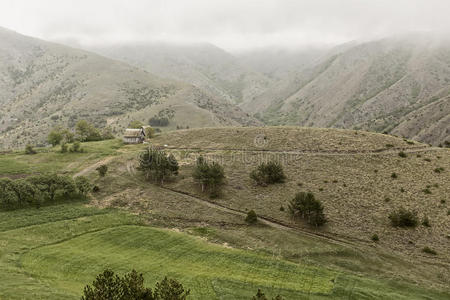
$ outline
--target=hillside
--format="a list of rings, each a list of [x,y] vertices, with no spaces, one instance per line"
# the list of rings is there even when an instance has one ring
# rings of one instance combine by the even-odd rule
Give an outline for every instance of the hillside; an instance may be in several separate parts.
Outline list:
[[[450,252],[448,232],[450,217],[448,210],[450,151],[388,135],[351,130],[290,127],[181,129],[164,133],[150,140],[150,144],[175,155],[180,165],[179,175],[160,186],[146,181],[137,168],[137,155],[148,145],[123,145],[118,140],[84,143],[85,153],[59,153],[59,147],[52,149],[38,149],[38,154],[28,155],[18,152],[0,155],[0,174],[14,179],[51,171],[75,176],[86,175],[100,190],[92,194],[88,207],[78,204],[62,205],[0,213],[4,222],[0,224],[0,241],[7,245],[0,259],[0,268],[5,288],[0,290],[0,296],[28,299],[30,294],[68,295],[75,299],[82,287],[107,265],[123,272],[132,266],[143,272],[150,285],[167,273],[180,279],[194,290],[194,299],[249,299],[258,286],[271,296],[279,293],[289,299],[347,299],[351,297],[369,299],[448,299],[450,278],[448,274]],[[299,221],[291,220],[286,203],[299,191],[311,191],[323,204],[328,222],[323,228],[316,228]],[[226,180],[219,198],[210,199],[191,178],[194,162],[199,155],[221,163],[225,167]],[[285,183],[263,187],[254,185],[248,174],[261,162],[275,159],[282,163],[287,179]],[[388,215],[400,207],[417,211],[420,224],[427,216],[430,227],[419,224],[416,228],[396,228],[391,226]],[[259,218],[259,225],[249,226],[245,222],[246,211],[255,210]],[[107,177],[99,177],[95,168],[101,164],[108,164]],[[27,288],[16,292],[16,282],[27,282]],[[435,255],[423,252],[424,247],[437,251]],[[379,241],[372,241],[373,234],[379,235]],[[29,241],[39,240],[39,247]]]
[[[65,125],[71,127],[80,119],[86,119],[101,127],[110,126],[118,136],[131,120],[137,119],[147,123],[149,118],[154,116],[166,108],[174,112],[174,118],[168,128],[173,130],[177,125],[185,127],[255,125],[260,123],[235,106],[191,85],[157,77],[147,72],[120,62],[105,58],[95,54],[23,36],[5,29],[0,30],[0,149],[22,147],[28,142],[42,144],[50,128],[56,125]]]
[[[441,144],[450,139],[448,128],[450,112],[450,59],[449,55],[450,43],[447,38],[430,35],[413,34],[368,42],[352,42],[332,48],[306,48],[297,50],[269,49],[257,49],[232,55],[212,45],[137,44],[113,45],[92,50],[110,57],[121,60],[168,78],[172,78],[198,86],[221,98],[237,103],[246,112],[257,117],[268,125],[296,125],[318,127],[332,127],[387,132],[435,145]]]

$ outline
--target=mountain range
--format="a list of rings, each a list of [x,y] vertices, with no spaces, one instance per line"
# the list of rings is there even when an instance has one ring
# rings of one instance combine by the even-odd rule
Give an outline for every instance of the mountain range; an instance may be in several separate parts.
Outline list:
[[[5,29],[0,29],[0,148],[19,147],[33,141],[43,142],[47,131],[58,123],[72,127],[78,119],[90,120],[100,127],[110,126],[118,136],[131,120],[137,119],[145,123],[152,117],[168,111],[174,116],[166,130],[190,127],[286,125],[358,129],[388,133],[436,145],[450,141],[450,39],[430,35],[412,34],[365,42],[352,42],[334,47],[310,47],[294,50],[272,48],[251,50],[232,54],[211,44],[139,43],[116,44],[91,47],[81,50],[24,36]]]

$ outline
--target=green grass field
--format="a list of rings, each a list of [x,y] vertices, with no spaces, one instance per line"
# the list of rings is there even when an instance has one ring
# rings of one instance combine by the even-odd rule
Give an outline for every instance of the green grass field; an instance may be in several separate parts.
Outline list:
[[[100,209],[87,207],[79,203],[33,209],[27,209],[0,213],[0,270],[0,299],[79,299],[84,285],[92,281],[98,273],[106,268],[110,268],[120,273],[129,271],[132,267],[145,274],[146,283],[150,286],[167,275],[177,278],[192,290],[192,299],[250,299],[257,289],[261,288],[269,295],[281,294],[288,299],[419,299],[429,294],[434,299],[445,299],[446,295],[421,289],[410,285],[396,284],[348,274],[322,267],[290,262],[281,258],[264,252],[234,249],[210,243],[201,238],[167,229],[144,226],[140,217],[114,209]]]
[[[229,159],[243,153],[234,151],[236,140],[226,136],[216,144],[209,140],[208,130],[192,130],[157,136],[153,143],[167,142],[172,151],[179,159],[181,167],[179,177],[161,187],[147,182],[134,169],[137,153],[147,145],[124,145],[118,140],[83,143],[84,153],[59,153],[59,148],[39,149],[37,155],[28,155],[18,152],[0,155],[0,175],[15,178],[37,173],[53,172],[85,175],[101,189],[93,195],[91,201],[4,212],[0,212],[0,299],[79,299],[85,285],[92,282],[96,275],[108,267],[119,273],[127,272],[134,268],[143,273],[149,287],[167,275],[179,280],[192,291],[192,299],[250,299],[259,287],[270,297],[280,294],[287,299],[450,299],[450,293],[445,286],[449,279],[445,271],[448,241],[443,234],[448,223],[446,195],[448,171],[437,173],[433,169],[449,164],[448,150],[440,149],[408,154],[407,158],[400,158],[396,152],[373,155],[331,154],[337,148],[352,151],[351,145],[358,145],[356,149],[381,149],[388,142],[411,150],[421,144],[411,145],[400,139],[363,133],[345,132],[343,141],[325,130],[311,131],[312,137],[326,141],[318,149],[326,154],[298,154],[284,166],[289,178],[285,184],[258,188],[249,180],[248,171],[256,166],[254,158],[260,159],[258,153],[244,153],[249,161],[243,164]],[[221,197],[212,201],[242,211],[255,208],[258,213],[287,223],[292,221],[279,207],[298,189],[312,190],[324,203],[330,222],[320,233],[332,236],[336,230],[341,241],[350,238],[344,243],[265,225],[248,226],[241,215],[206,204],[207,196],[201,193],[191,177],[193,158],[200,153],[224,158],[227,181]],[[425,207],[433,227],[406,231],[391,228],[386,220],[389,208],[406,203],[411,207]],[[314,150],[315,144],[308,140],[294,141],[310,134],[303,129],[293,133],[285,132],[293,129],[285,128],[275,132],[267,128],[263,133],[272,139],[273,150],[281,149],[286,142],[290,150]],[[243,145],[250,147],[260,130],[251,128],[247,131]],[[431,257],[421,253],[421,245],[435,245],[439,255]],[[108,163],[107,177],[100,178],[95,170],[97,163]],[[369,240],[374,231],[382,237],[377,244]],[[421,190],[429,184],[433,194],[423,196]],[[390,172],[397,172],[400,177],[393,182]],[[173,190],[189,193],[198,197],[191,197]],[[284,141],[283,134],[293,139]],[[188,153],[184,147],[195,149]],[[291,224],[300,228],[305,224]],[[190,142],[186,135],[196,139]]]

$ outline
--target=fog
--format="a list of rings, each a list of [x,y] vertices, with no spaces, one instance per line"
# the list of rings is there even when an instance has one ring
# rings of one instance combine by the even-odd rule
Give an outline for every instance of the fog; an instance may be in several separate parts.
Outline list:
[[[126,1],[113,0],[0,0],[0,26],[43,39],[87,46],[121,42],[165,41],[182,43],[201,42],[211,43],[230,51],[237,51],[259,47],[273,46],[284,47],[296,47],[308,45],[332,45],[353,40],[370,39],[415,31],[450,33],[450,1],[446,0],[313,0],[306,1],[296,0],[133,0]]]

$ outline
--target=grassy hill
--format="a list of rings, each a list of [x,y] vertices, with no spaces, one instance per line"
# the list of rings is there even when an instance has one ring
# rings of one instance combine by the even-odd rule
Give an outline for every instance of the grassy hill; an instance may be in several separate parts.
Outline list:
[[[131,120],[137,119],[147,124],[150,118],[165,110],[170,110],[174,115],[167,129],[175,129],[177,125],[185,127],[257,125],[257,121],[235,106],[191,85],[160,78],[138,68],[88,52],[67,47],[24,36],[8,30],[0,29],[0,149],[16,148],[22,147],[29,142],[42,144],[49,130],[58,123],[71,127],[80,119],[86,119],[101,127],[110,126],[116,134],[120,135]]]
[[[437,148],[383,134],[333,129],[315,129],[292,127],[268,127],[264,128],[211,128],[175,131],[162,134],[151,140],[151,145],[165,148],[176,156],[180,164],[180,175],[161,186],[147,182],[136,169],[137,154],[148,145],[123,145],[118,141],[84,143],[85,153],[59,153],[57,149],[38,149],[36,156],[15,152],[0,155],[1,175],[15,178],[53,171],[66,174],[88,176],[100,189],[89,202],[1,212],[0,242],[3,246],[0,252],[0,297],[15,299],[79,297],[83,285],[92,281],[96,274],[108,266],[122,273],[133,267],[144,273],[147,284],[151,285],[165,275],[176,277],[193,290],[193,299],[249,299],[260,287],[270,296],[280,294],[289,299],[448,299],[450,279],[447,272],[450,262],[448,229],[450,220],[448,205],[450,153],[448,149]],[[323,203],[329,223],[321,229],[290,219],[286,203],[298,191],[312,191]],[[226,181],[220,198],[210,199],[191,178],[194,160],[200,155],[219,162],[225,166]],[[279,158],[288,177],[285,183],[264,187],[256,186],[250,181],[249,173],[259,162]],[[388,213],[401,206],[417,210],[420,221],[427,215],[431,228],[421,225],[413,229],[397,229],[389,224]],[[259,225],[249,227],[244,220],[246,211],[254,209],[261,220]],[[106,177],[100,178],[94,168],[103,162],[110,168]],[[425,246],[437,251],[436,256],[422,252]],[[379,236],[378,243],[371,240],[373,233]],[[401,150],[407,157],[398,156]]]

